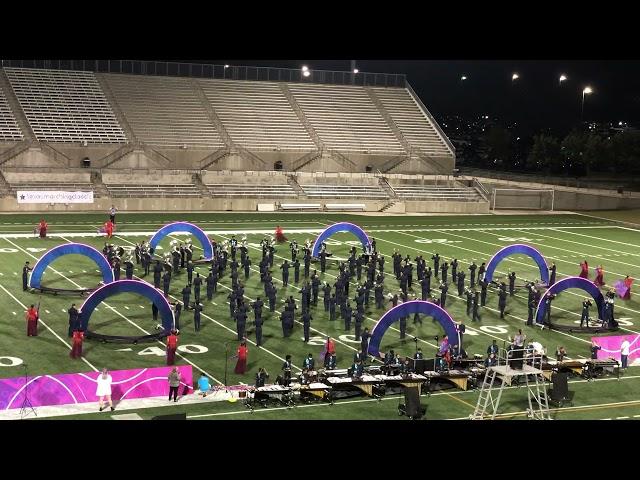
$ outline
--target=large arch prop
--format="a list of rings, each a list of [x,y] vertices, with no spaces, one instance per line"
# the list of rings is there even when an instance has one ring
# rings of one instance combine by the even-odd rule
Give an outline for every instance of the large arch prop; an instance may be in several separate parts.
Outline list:
[[[494,255],[489,261],[486,267],[485,279],[489,282],[493,281],[493,276],[498,264],[508,256],[518,254],[523,254],[532,258],[539,267],[541,280],[545,285],[549,285],[549,270],[545,259],[541,253],[536,249],[526,244],[514,244],[505,247],[498,251]]]
[[[543,324],[546,313],[545,297],[550,294],[557,294],[569,288],[578,288],[588,293],[595,300],[599,314],[599,318],[604,318],[604,297],[601,291],[594,283],[587,279],[580,277],[568,277],[555,283],[547,291],[541,298],[537,308],[536,318],[536,323]]]
[[[30,288],[41,289],[42,276],[47,267],[55,260],[62,256],[72,254],[78,254],[89,258],[94,261],[100,270],[104,283],[107,284],[114,281],[114,277],[112,269],[108,262],[102,253],[93,247],[85,244],[75,243],[66,243],[53,248],[43,255],[36,263],[31,273],[29,284]]]
[[[193,235],[201,244],[204,252],[203,255],[205,260],[211,260],[213,257],[213,248],[210,240],[202,229],[192,223],[184,222],[176,222],[165,225],[154,234],[149,243],[151,248],[155,249],[162,239],[171,234],[176,233],[188,233]]]
[[[105,285],[97,289],[85,300],[80,309],[80,324],[82,329],[87,332],[87,336],[91,336],[103,339],[103,340],[136,341],[147,337],[119,337],[96,334],[88,330],[89,319],[97,306],[106,299],[114,295],[121,293],[135,293],[144,296],[158,307],[159,314],[162,320],[163,333],[149,336],[152,338],[159,338],[168,335],[172,329],[174,324],[174,317],[170,305],[160,290],[156,289],[147,282],[136,280],[119,280]]]
[[[349,222],[341,222],[331,225],[322,231],[316,239],[312,248],[312,257],[318,257],[323,240],[324,241],[336,233],[343,232],[353,233],[362,243],[363,247],[367,248],[371,243],[367,233],[358,226]]]
[[[383,337],[388,328],[402,317],[407,317],[416,313],[434,317],[443,328],[452,345],[458,344],[462,348],[457,325],[449,314],[439,306],[430,302],[419,300],[415,300],[400,304],[387,311],[378,321],[371,332],[371,337],[369,341],[369,354],[379,358],[380,354],[379,349]]]

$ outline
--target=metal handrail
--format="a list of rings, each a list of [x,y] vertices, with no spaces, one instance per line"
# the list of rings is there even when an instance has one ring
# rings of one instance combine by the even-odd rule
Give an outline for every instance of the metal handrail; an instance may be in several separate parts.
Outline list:
[[[489,201],[489,198],[490,194],[486,188],[484,186],[478,179],[474,177],[473,180],[473,184],[479,191],[481,195],[484,199],[485,201]]]
[[[300,69],[228,65],[220,65],[174,62],[145,61],[137,60],[0,60],[1,66],[11,68],[26,68],[97,72],[142,75],[175,76],[202,78],[257,81],[271,81],[301,83],[312,83],[367,86],[394,87],[404,88],[406,84],[406,76],[402,74],[393,74],[373,72],[360,72],[356,74],[350,71],[338,71],[309,69],[309,76],[305,77]]]

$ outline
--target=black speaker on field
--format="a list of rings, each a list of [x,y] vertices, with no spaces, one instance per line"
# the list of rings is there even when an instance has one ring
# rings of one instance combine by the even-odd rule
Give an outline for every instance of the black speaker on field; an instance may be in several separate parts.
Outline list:
[[[371,173],[373,170],[373,166],[371,165],[367,165],[365,168],[365,172],[367,173]]]
[[[623,187],[618,187],[617,192],[619,194],[623,194]]]
[[[404,389],[404,404],[400,404],[398,407],[398,411],[399,415],[405,415],[413,419],[418,419],[424,416],[426,412],[426,408],[422,407],[420,403],[420,395],[417,387],[409,387]]]
[[[551,399],[555,401],[563,401],[569,399],[568,378],[568,373],[554,373],[551,378],[553,386],[553,388],[550,393],[551,393]]]
[[[186,420],[186,412],[182,413],[178,413],[174,414],[162,415],[155,416],[150,420]]]
[[[89,158],[90,157],[85,157],[82,161],[82,167],[85,168],[90,168],[91,166],[91,162]]]

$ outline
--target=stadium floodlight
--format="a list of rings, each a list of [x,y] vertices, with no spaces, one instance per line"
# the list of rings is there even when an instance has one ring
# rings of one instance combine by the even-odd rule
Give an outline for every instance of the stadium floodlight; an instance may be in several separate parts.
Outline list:
[[[308,66],[304,65],[303,67],[302,65],[302,71],[304,72],[308,72],[309,68],[308,70]]]
[[[518,79],[519,78],[519,74],[517,73],[513,73],[512,76],[512,81],[514,81]]]
[[[354,74],[358,74],[359,72],[359,70],[358,69],[354,69],[353,72]]]
[[[567,79],[566,75],[562,74],[561,74],[559,78],[559,83],[561,84],[562,82],[567,80]]]
[[[582,94],[582,99],[581,116],[581,120],[583,119],[584,111],[584,107],[585,95],[588,95],[594,92],[590,86],[587,86],[583,89]]]
[[[461,81],[467,80],[467,78],[464,74],[462,77],[461,75]]]
[[[310,76],[310,72],[309,70],[305,70],[303,73],[304,78],[305,77],[309,77]]]
[[[224,66],[225,70],[227,68],[229,68],[229,66],[230,65],[226,64]]]

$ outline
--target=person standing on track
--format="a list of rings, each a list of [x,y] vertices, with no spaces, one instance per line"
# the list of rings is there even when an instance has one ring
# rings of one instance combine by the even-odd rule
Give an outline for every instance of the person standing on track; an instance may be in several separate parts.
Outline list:
[[[111,387],[113,381],[106,368],[104,368],[101,373],[96,380],[97,384],[97,389],[96,394],[99,399],[99,411],[103,411],[104,407],[104,402],[106,398],[112,412],[115,410],[111,397],[112,392]]]
[[[115,225],[116,221],[115,222],[115,217],[118,210],[113,204],[109,210],[109,218],[110,222]]]

